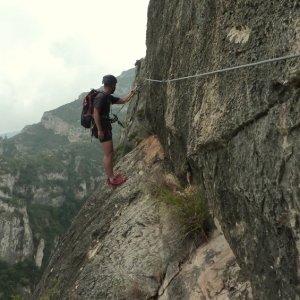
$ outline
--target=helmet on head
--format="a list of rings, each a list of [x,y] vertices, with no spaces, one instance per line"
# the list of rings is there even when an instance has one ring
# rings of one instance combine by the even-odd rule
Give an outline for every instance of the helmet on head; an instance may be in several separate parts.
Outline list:
[[[112,84],[117,83],[117,78],[115,76],[111,75],[105,75],[103,78],[102,83],[105,84]]]

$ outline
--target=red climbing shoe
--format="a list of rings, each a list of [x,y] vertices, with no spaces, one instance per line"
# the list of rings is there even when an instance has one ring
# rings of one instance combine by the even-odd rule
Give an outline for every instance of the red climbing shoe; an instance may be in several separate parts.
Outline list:
[[[114,177],[114,180],[120,178],[121,175],[120,172],[118,172],[114,175],[113,179]],[[110,185],[110,181],[108,177],[106,180],[106,182],[109,186]]]
[[[117,187],[122,185],[127,179],[127,178],[128,177],[124,176],[121,178],[114,178],[113,182],[111,182],[108,178],[107,180],[107,184],[110,186],[114,189]]]
[[[121,175],[120,172],[118,172],[114,175],[114,179],[118,179]]]

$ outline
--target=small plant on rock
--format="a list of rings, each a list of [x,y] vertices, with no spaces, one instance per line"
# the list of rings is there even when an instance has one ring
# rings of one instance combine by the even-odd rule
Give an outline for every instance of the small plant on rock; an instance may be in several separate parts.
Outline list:
[[[136,145],[137,145],[141,142],[142,138],[140,137],[139,136],[137,132],[135,131],[131,133],[128,137],[128,141],[130,141],[134,143]]]
[[[10,297],[14,300],[24,300],[26,299],[18,295],[14,296],[12,296]]]
[[[60,282],[58,281],[60,280],[54,279],[52,281],[53,286],[51,288],[47,289],[45,293],[46,293],[46,296],[43,297],[39,300],[50,300],[54,297],[59,296],[59,290],[58,290]]]
[[[140,286],[137,282],[133,282],[128,288],[126,292],[126,299],[138,300],[142,300],[147,299],[148,294],[147,291]]]
[[[166,205],[166,209],[176,218],[181,225],[181,228],[185,236],[199,236],[199,233],[207,237],[209,229],[209,215],[204,202],[204,192],[196,187],[191,187],[184,189],[176,182],[166,178],[162,180],[161,184],[150,187],[150,191],[151,195],[159,200]]]
[[[143,121],[145,118],[145,114],[144,109],[140,109],[136,112],[136,116],[139,121]]]

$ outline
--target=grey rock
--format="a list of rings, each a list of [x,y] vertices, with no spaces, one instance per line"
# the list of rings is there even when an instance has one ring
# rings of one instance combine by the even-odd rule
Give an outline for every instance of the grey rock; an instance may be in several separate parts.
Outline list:
[[[134,180],[125,184],[123,188],[108,194],[103,187],[96,192],[74,222],[58,252],[54,256],[35,294],[41,295],[52,286],[51,280],[58,278],[61,282],[58,289],[62,299],[201,299],[299,299],[300,295],[299,174],[300,168],[298,156],[300,145],[299,132],[300,116],[298,67],[297,58],[216,75],[169,82],[146,82],[138,102],[132,101],[128,109],[128,129],[122,133],[123,142],[140,127],[147,128],[140,134],[144,138],[149,132],[156,134],[163,147],[166,162],[171,166],[173,176],[186,183],[186,165],[190,165],[195,184],[204,189],[210,213],[223,233],[196,249],[187,240],[184,244],[172,243],[172,233],[176,241],[176,227],[167,216],[157,218],[154,209],[141,194],[143,188]],[[137,66],[138,76],[160,80],[173,79],[255,62],[299,52],[299,3],[282,0],[275,4],[270,1],[157,1],[151,0],[148,7],[147,56]],[[158,178],[155,155],[149,160],[151,168],[146,168],[148,158],[140,156],[140,145],[121,161],[122,169],[129,173]],[[134,115],[139,105],[145,114],[144,127],[139,125]],[[144,223],[143,211],[153,220],[144,228],[136,224]],[[160,267],[159,277],[149,266],[152,262]],[[134,222],[125,223],[131,215]],[[157,234],[154,230],[155,226],[161,229]]]
[[[5,262],[9,265],[19,262],[32,255],[34,250],[33,247],[33,237],[26,208],[27,207],[22,206],[16,207],[0,200],[0,260]]]
[[[231,299],[251,299],[251,284],[243,282],[239,278],[240,268],[236,264],[235,257],[221,232],[216,231],[215,235],[207,244],[204,238],[201,245],[198,249],[199,243],[192,239],[184,237],[180,223],[156,199],[151,197],[148,190],[150,185],[159,184],[163,177],[167,176],[171,179],[175,180],[156,136],[151,136],[142,142],[117,165],[117,170],[123,172],[129,176],[125,184],[115,190],[111,190],[108,186],[100,186],[75,219],[67,234],[60,244],[33,296],[37,298],[45,296],[49,290],[57,290],[52,299],[194,299],[195,295],[232,295],[239,292],[239,296]],[[139,175],[140,171],[144,172],[143,176]]]
[[[297,153],[299,148],[299,91],[297,83],[297,58],[211,76],[167,83],[149,83],[147,94],[152,98],[146,102],[147,118],[154,132],[158,135],[168,159],[172,161],[177,177],[182,174],[186,160],[190,163],[194,175],[205,189],[211,214],[219,220],[224,235],[236,257],[238,265],[251,283],[254,299],[296,299],[299,295],[299,238],[298,227],[299,205],[299,166]],[[177,78],[287,55],[299,52],[299,44],[295,38],[298,34],[299,11],[287,1],[280,1],[276,6],[267,1],[186,2],[178,1],[175,6],[168,1],[150,1],[148,15],[146,68],[150,79],[167,79],[170,73]],[[283,84],[285,80],[291,85]]]

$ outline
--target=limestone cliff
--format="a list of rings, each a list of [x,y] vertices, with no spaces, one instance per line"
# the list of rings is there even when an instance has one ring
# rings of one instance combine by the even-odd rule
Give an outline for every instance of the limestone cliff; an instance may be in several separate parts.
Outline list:
[[[100,187],[77,217],[53,258],[36,292],[36,297],[43,295],[49,290],[56,291],[53,299],[257,299],[300,299],[300,261],[299,160],[297,154],[300,150],[299,59],[287,60],[210,76],[167,82],[163,80],[183,77],[300,52],[299,33],[300,10],[298,1],[220,1],[150,0],[148,11],[147,54],[138,69],[137,79],[153,78],[164,82],[145,82],[139,101],[133,101],[127,117],[129,128],[121,134],[125,143],[132,134],[139,135],[138,128],[147,128],[141,134],[141,140],[148,134],[156,134],[162,149],[150,148],[159,143],[148,138],[121,160],[117,168],[129,174],[129,180],[122,188],[112,191],[105,187]],[[144,193],[144,182],[150,178],[158,180],[165,174],[171,174],[184,184],[187,165],[192,172],[194,185],[204,188],[208,207],[217,227],[206,243],[195,246],[190,240],[180,244],[172,219],[159,212],[159,204]],[[149,153],[155,155],[149,160]]]
[[[162,147],[156,136],[150,136],[142,141],[137,147],[120,161],[116,168],[128,175],[130,179],[121,187],[113,190],[103,184],[88,201],[75,219],[66,235],[56,250],[46,271],[34,295],[34,299],[39,299],[51,293],[51,299],[175,299],[227,299],[252,299],[251,284],[244,278],[233,253],[220,230],[214,229],[209,239],[199,232],[197,238],[187,238],[182,233],[182,227],[163,204],[148,193],[149,184],[158,185],[167,175],[170,180],[177,180],[173,177],[171,165],[166,161]]]
[[[227,241],[236,256],[239,265],[252,285],[254,299],[298,299],[299,295],[299,159],[299,93],[298,87],[282,84],[290,81],[290,70],[299,68],[299,58],[202,78],[163,83],[149,83],[146,94],[150,96],[146,109],[148,119],[161,141],[167,156],[173,163],[176,173],[181,173],[185,160],[192,166],[194,176],[200,179],[205,188],[211,213],[219,220]],[[299,43],[299,3],[288,1],[182,1],[167,1],[150,1],[148,15],[147,46],[147,69],[149,78],[159,79],[176,78],[291,54],[300,52]]]
[[[46,129],[52,129],[56,135],[57,134],[67,136],[69,141],[72,142],[77,142],[81,140],[82,137],[83,139],[84,133],[84,128],[79,128],[71,125],[66,122],[50,112],[45,112],[42,117],[41,122]]]
[[[11,265],[15,263],[23,260],[29,257],[33,254],[34,250],[33,243],[33,236],[32,231],[30,226],[27,212],[26,207],[16,207],[7,203],[0,201],[1,220],[0,223],[0,260],[6,262]]]

